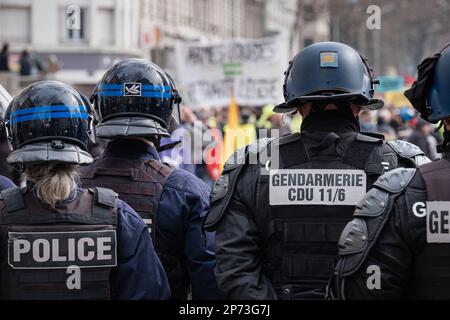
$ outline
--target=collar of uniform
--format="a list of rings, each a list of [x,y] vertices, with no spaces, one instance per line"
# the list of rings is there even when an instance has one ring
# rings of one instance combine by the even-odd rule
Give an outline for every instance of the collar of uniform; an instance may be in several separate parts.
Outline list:
[[[68,204],[77,199],[80,193],[83,192],[83,189],[77,187],[73,190],[71,192],[67,198],[56,203],[56,208],[61,208],[67,206],[67,204]],[[33,194],[37,197],[34,187],[35,184],[29,181],[27,181],[27,192],[33,192]]]
[[[115,157],[131,159],[153,160],[160,160],[159,154],[154,146],[147,143],[143,141],[132,139],[118,139],[112,141],[108,143],[104,152],[104,157]]]

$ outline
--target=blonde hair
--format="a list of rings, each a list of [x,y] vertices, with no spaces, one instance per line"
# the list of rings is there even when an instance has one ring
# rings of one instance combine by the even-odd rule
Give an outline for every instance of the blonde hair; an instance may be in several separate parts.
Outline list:
[[[34,190],[38,198],[43,202],[53,208],[56,206],[57,202],[68,198],[71,192],[76,188],[79,177],[77,171],[78,166],[76,165],[64,163],[39,163],[41,164],[26,165],[25,172],[28,180],[34,183]]]

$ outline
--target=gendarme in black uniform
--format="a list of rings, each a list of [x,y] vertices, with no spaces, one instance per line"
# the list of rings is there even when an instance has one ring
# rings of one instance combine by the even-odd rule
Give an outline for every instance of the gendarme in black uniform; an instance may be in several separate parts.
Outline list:
[[[341,299],[450,299],[450,147],[449,121],[446,125],[444,143],[441,147],[444,156],[442,160],[425,164],[416,169],[400,169],[394,170],[380,177],[375,186],[358,205],[354,213],[354,220],[349,223],[343,232],[339,244],[339,252],[340,258],[330,285],[329,298]],[[418,80],[405,94],[424,119],[433,123],[450,118],[450,49],[444,49],[442,52],[424,60],[420,66]]]
[[[216,275],[220,288],[228,299],[300,299],[323,298],[326,285],[331,274],[337,257],[337,241],[345,225],[351,218],[354,207],[380,174],[400,166],[414,167],[416,161],[425,160],[421,151],[409,144],[398,141],[385,143],[380,135],[359,134],[359,122],[350,109],[350,102],[371,108],[383,106],[379,101],[372,99],[373,82],[370,68],[362,57],[353,49],[343,44],[329,42],[310,46],[300,53],[289,66],[285,86],[286,104],[279,106],[278,110],[289,110],[313,101],[312,113],[303,120],[301,132],[270,141],[262,141],[236,153],[238,161],[229,161],[212,194],[212,207],[205,221],[205,229],[216,231],[217,260]],[[331,103],[337,105],[337,110],[325,110],[325,106]],[[327,97],[322,94],[326,89]]]

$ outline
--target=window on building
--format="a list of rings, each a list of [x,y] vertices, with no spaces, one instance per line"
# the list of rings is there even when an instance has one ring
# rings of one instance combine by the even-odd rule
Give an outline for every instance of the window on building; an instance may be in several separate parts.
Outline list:
[[[0,42],[21,43],[27,44],[31,42],[31,11],[30,7],[19,7],[1,6],[0,4]]]
[[[100,44],[110,45],[114,44],[115,38],[115,15],[114,9],[110,8],[99,8],[98,13],[97,19],[97,24],[99,39]]]
[[[62,40],[64,42],[71,42],[78,43],[87,41],[87,8],[78,7],[77,10],[71,10],[66,7],[61,9],[62,24],[63,26],[62,30],[64,30]]]

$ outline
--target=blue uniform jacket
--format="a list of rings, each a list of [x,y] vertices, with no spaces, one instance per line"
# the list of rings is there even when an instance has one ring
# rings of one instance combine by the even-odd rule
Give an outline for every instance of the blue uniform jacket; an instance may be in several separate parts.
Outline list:
[[[0,176],[0,191],[11,188],[16,186],[11,180],[3,176]]]
[[[184,170],[177,169],[167,179],[160,201],[157,216],[160,232],[164,232],[165,237],[169,237],[182,247],[191,281],[193,299],[220,299],[220,294],[214,274],[215,262],[214,233],[207,233],[206,246],[202,234],[202,224],[203,218],[209,209],[209,199],[210,189],[208,185],[192,174]],[[128,140],[125,144],[116,140],[109,143],[102,158],[115,157],[132,157],[143,162],[151,159],[160,160],[157,150],[152,146],[137,140]]]
[[[132,299],[150,299],[154,300],[170,298],[170,290],[167,278],[165,272],[155,251],[146,225],[139,215],[128,205],[119,199],[118,204],[118,221],[117,232],[118,254],[118,264],[112,274],[113,287],[115,292],[115,298],[127,300]]]

